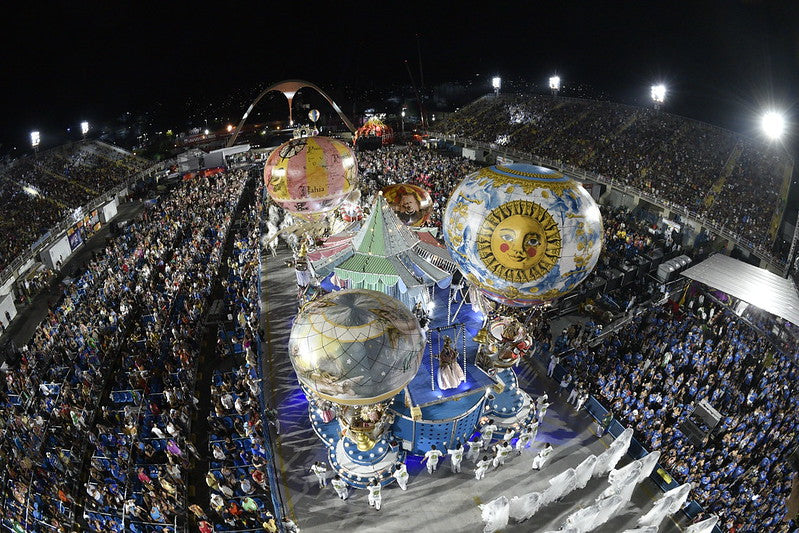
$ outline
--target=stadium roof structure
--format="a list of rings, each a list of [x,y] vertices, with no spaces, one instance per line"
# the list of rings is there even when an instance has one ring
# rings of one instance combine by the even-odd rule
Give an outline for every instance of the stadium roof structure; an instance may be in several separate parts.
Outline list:
[[[684,271],[682,275],[731,295],[799,326],[799,296],[793,281],[779,276],[769,271],[721,254],[715,254],[704,261]]]
[[[371,213],[359,231],[349,239],[338,236],[331,237],[322,249],[330,248],[329,253],[311,253],[309,257],[318,276],[323,278],[333,273],[340,280],[347,280],[351,286],[379,290],[405,301],[405,294],[409,292],[416,296],[419,290],[435,284],[442,288],[447,287],[456,268],[449,254],[448,250],[425,232],[416,232],[401,222],[385,200],[382,194],[378,194],[372,208]]]

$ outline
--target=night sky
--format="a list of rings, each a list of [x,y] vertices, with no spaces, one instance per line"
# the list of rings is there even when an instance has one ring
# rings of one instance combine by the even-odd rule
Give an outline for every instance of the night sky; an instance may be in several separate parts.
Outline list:
[[[419,39],[426,87],[447,81],[484,80],[487,91],[492,74],[545,84],[550,73],[559,72],[565,84],[586,83],[616,101],[634,104],[649,104],[649,85],[662,80],[669,88],[667,110],[751,134],[761,107],[773,104],[797,115],[799,71],[799,1],[676,1],[590,2],[565,0],[548,2],[447,2],[447,7],[430,7],[434,2],[264,2],[252,3],[220,2],[212,9],[203,4],[174,2],[34,3],[4,11],[0,89],[3,104],[0,143],[27,146],[29,130],[52,131],[78,127],[80,120],[101,121],[130,109],[142,110],[156,104],[177,109],[196,94],[222,95],[234,89],[257,93],[257,86],[287,78],[305,78],[335,92],[341,86],[375,87],[409,83],[403,60],[410,60],[418,83],[417,34]]]

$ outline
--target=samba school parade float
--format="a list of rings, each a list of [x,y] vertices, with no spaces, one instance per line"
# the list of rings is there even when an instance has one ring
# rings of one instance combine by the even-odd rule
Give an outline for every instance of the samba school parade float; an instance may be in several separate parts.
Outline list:
[[[327,449],[330,464],[350,485],[363,489],[373,478],[388,484],[394,467],[408,455],[422,456],[433,447],[444,451],[470,439],[487,417],[501,428],[522,428],[536,415],[530,396],[519,388],[514,368],[533,346],[524,323],[530,313],[574,289],[594,269],[603,242],[600,211],[589,194],[573,179],[552,170],[531,165],[513,164],[483,168],[467,176],[452,192],[443,217],[443,243],[423,224],[430,213],[430,193],[412,184],[399,184],[379,192],[364,220],[352,220],[344,230],[325,237],[321,246],[297,254],[298,281],[321,288],[302,300],[289,338],[289,356],[309,405],[311,426]],[[357,189],[355,155],[342,142],[321,137],[289,140],[269,156],[264,169],[265,186],[272,200],[310,225],[329,215]]]

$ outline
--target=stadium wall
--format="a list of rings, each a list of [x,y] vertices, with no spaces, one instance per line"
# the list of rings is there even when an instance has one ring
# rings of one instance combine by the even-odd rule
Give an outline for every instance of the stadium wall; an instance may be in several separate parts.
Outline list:
[[[66,262],[73,252],[70,246],[68,237],[65,233],[61,238],[40,252],[41,262],[51,269],[57,270],[57,265],[60,261],[62,265]]]
[[[104,224],[111,220],[117,214],[118,198],[115,198],[104,205],[103,204],[100,214],[100,221]]]
[[[12,319],[16,316],[17,312],[14,303],[14,298],[13,293],[9,292],[0,296],[0,322],[6,328]]]

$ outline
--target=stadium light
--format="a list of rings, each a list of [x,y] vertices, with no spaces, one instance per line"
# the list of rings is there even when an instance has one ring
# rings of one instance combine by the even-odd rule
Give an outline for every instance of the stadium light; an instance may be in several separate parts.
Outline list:
[[[663,104],[665,100],[667,90],[665,84],[658,84],[653,86],[652,84],[650,94],[656,108]]]
[[[228,133],[232,132],[233,128],[234,127],[230,124],[228,124],[226,128],[226,129]]]
[[[549,86],[554,95],[556,96],[561,86],[561,80],[559,76],[555,75],[556,76],[551,76],[549,79]]]
[[[497,76],[496,76],[492,78],[492,86],[494,89],[495,95],[498,95],[501,87],[501,78]]]
[[[30,133],[31,143],[31,144],[34,150],[34,155],[37,156],[38,154],[38,149],[40,142],[40,132],[38,131],[33,131]]]
[[[761,121],[761,127],[765,135],[772,140],[777,140],[781,138],[785,131],[785,118],[782,113],[775,111],[769,111],[763,114]]]
[[[80,125],[81,129],[81,133],[84,140],[85,140],[86,136],[89,131],[89,125],[88,121],[82,121]]]

